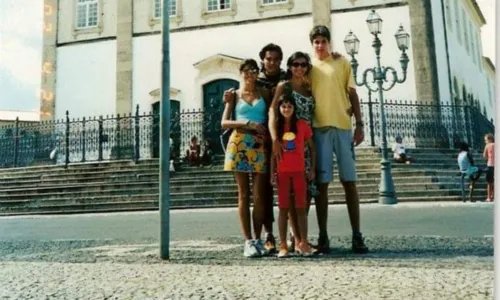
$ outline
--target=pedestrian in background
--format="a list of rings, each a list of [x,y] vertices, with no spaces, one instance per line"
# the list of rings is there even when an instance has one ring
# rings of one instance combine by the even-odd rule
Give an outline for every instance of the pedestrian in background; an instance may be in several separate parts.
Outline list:
[[[487,162],[486,176],[487,186],[487,197],[486,202],[490,202],[494,200],[494,160],[495,162],[494,153],[494,137],[491,133],[484,136],[485,147],[483,153],[484,158]]]
[[[469,200],[472,202],[476,202],[473,199],[473,193],[476,183],[479,179],[481,175],[481,171],[478,167],[474,165],[473,157],[468,144],[463,141],[460,146],[460,151],[458,155],[457,160],[460,171],[462,174],[462,180],[467,178],[469,182]],[[465,198],[463,201],[465,202]]]

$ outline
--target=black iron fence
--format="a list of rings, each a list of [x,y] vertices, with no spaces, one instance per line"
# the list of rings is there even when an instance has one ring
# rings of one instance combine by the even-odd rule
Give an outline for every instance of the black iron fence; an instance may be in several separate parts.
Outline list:
[[[158,114],[148,113],[140,114],[138,105],[135,113],[122,116],[96,116],[89,118],[71,119],[68,111],[64,120],[29,123],[22,123],[18,120],[12,125],[0,127],[0,168],[53,164],[67,165],[71,163],[127,159],[137,161],[141,159],[159,157],[160,122]],[[476,107],[467,105],[460,106],[410,103],[401,101],[386,101],[385,108],[387,118],[387,138],[390,146],[397,136],[402,136],[407,147],[428,148],[456,148],[458,141],[467,141],[475,150],[484,147],[483,138],[486,133],[494,133],[494,127]],[[172,112],[171,119],[172,156],[177,159],[184,157],[192,136],[197,136],[199,140],[210,140],[215,153],[222,153],[222,148],[217,138],[221,133],[220,119],[222,111],[189,110]],[[380,126],[379,103],[375,101],[361,102],[361,108],[365,126],[365,146],[380,146]]]
[[[427,103],[411,103],[404,101],[387,100],[385,104],[387,141],[390,146],[398,135],[402,137],[406,147],[419,148],[457,148],[460,141],[466,142],[473,148],[481,150],[484,146],[484,135],[488,133],[494,134],[494,126],[481,112],[479,108],[471,105],[439,105]],[[379,102],[375,101],[361,102],[361,107],[365,128],[365,144],[372,146],[378,146],[381,142],[380,137],[381,125],[380,121]]]

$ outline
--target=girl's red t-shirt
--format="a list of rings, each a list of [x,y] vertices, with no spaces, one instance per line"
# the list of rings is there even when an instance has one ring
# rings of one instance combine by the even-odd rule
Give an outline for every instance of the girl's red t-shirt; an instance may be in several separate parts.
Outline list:
[[[290,132],[290,128],[285,127],[284,133],[282,137],[283,150],[283,154],[281,158],[277,165],[277,173],[292,172],[301,172],[305,171],[305,156],[304,151],[305,143],[308,139],[312,137],[312,131],[307,122],[303,120],[299,120],[297,123],[297,133]]]

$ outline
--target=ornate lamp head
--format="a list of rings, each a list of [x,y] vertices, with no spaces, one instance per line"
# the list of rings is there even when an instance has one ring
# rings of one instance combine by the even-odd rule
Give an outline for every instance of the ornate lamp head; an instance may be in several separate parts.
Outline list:
[[[358,54],[359,50],[360,41],[359,40],[352,32],[353,31],[349,31],[349,33],[344,40],[344,42],[345,48],[347,53],[353,57],[354,57],[354,55]]]
[[[374,35],[377,35],[381,33],[382,27],[382,20],[379,15],[374,11],[376,10],[372,10],[368,17],[366,21],[370,32],[371,33]]]
[[[407,50],[409,46],[409,42],[410,36],[404,29],[402,25],[401,24],[398,30],[395,35],[396,40],[398,47],[401,51],[403,51]]]

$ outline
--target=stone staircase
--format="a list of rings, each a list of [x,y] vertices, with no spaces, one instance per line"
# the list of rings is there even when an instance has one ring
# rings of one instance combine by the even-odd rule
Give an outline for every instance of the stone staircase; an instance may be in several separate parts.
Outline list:
[[[102,163],[73,164],[65,168],[61,166],[41,166],[0,170],[0,215],[27,214],[42,214],[147,210],[158,210],[159,187],[158,182],[159,165],[157,160],[145,160],[135,163],[127,160]],[[456,159],[457,151],[445,149],[411,149],[412,155],[417,161],[413,164],[392,164],[393,177],[399,202],[418,201],[461,201],[460,178],[457,168]],[[170,189],[171,208],[217,207],[226,206],[237,206],[237,188],[232,174],[222,170],[222,156],[218,156],[213,167],[191,167],[183,165],[178,166],[176,174],[171,174]],[[380,154],[373,148],[356,148],[359,193],[362,203],[377,202],[378,188],[380,176]],[[330,203],[344,203],[343,190],[335,173],[335,179],[329,190]],[[483,176],[477,186],[474,199],[481,200],[486,199],[486,184]],[[474,158],[479,165],[485,165],[480,153],[475,153]]]

